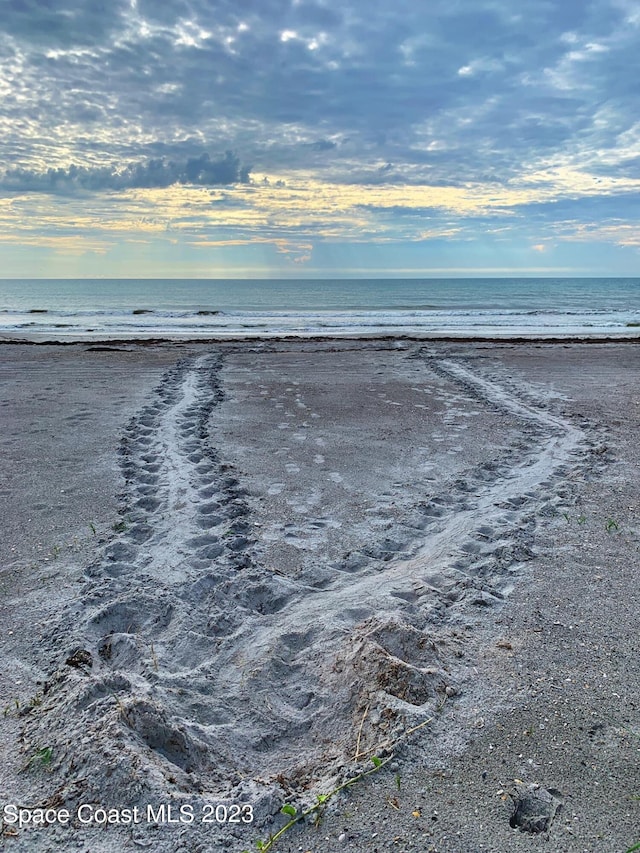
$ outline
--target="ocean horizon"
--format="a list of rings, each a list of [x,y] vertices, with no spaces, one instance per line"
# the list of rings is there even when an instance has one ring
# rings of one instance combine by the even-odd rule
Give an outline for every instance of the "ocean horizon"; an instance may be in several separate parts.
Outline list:
[[[338,337],[371,335],[433,337],[636,337],[640,331],[640,278],[534,278],[283,279],[0,279],[0,335],[7,337],[60,340],[123,338],[227,339],[242,337]]]

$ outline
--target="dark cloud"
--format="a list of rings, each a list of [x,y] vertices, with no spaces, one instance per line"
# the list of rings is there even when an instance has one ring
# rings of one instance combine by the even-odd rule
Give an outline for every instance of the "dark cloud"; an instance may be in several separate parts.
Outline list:
[[[236,155],[229,151],[221,158],[213,161],[207,153],[179,162],[162,159],[154,159],[142,163],[130,164],[121,169],[77,167],[73,165],[67,169],[57,168],[41,172],[18,168],[6,170],[0,181],[0,187],[6,191],[37,192],[68,194],[80,191],[121,190],[135,188],[153,188],[166,187],[176,184],[186,184],[200,186],[218,186],[249,182],[250,168],[242,165]]]
[[[4,0],[2,7],[2,21],[0,25],[1,30],[15,37],[48,46],[64,46],[103,43],[114,30],[119,26],[121,13],[129,4],[122,0],[94,0],[90,2],[83,0]]]
[[[7,58],[8,91],[2,89],[3,163],[11,180],[83,188],[129,180],[171,182],[205,146],[231,148],[262,171],[311,167],[337,181],[456,184],[480,180],[508,183],[528,164],[570,154],[596,170],[596,152],[617,151],[640,110],[638,33],[624,21],[621,3],[604,0],[561,3],[551,0],[514,4],[512,0],[394,0],[298,0],[138,0],[137,4],[96,0],[5,0],[0,29],[0,50]],[[78,162],[77,172],[65,169],[43,174],[40,164]],[[138,172],[131,166],[125,180],[117,164],[131,161],[145,162]],[[217,180],[215,168],[202,165],[203,182]],[[614,155],[602,169],[625,174]],[[604,127],[600,115],[603,103],[611,107]],[[626,154],[626,169],[638,171]]]
[[[308,147],[314,151],[327,151],[335,149],[337,147],[337,143],[330,140],[322,139],[309,143],[307,143]]]

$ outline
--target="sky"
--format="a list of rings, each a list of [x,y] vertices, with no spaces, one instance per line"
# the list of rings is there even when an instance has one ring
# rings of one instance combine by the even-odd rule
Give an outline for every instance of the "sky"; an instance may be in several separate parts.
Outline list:
[[[3,0],[0,21],[0,277],[379,277],[640,275],[640,2],[632,0],[190,0]]]

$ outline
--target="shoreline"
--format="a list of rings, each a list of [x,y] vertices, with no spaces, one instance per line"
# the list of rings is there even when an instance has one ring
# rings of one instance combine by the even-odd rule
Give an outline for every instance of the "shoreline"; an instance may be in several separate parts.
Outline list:
[[[391,767],[335,798],[319,830],[298,825],[278,842],[277,851],[371,849],[371,833],[377,831],[382,849],[529,850],[551,843],[557,851],[622,850],[634,843],[638,817],[632,771],[638,728],[636,694],[640,678],[632,625],[638,611],[633,572],[638,546],[638,451],[634,443],[639,368],[626,341],[506,340],[414,340],[395,337],[368,339],[292,339],[204,343],[125,341],[79,342],[5,348],[6,448],[11,457],[3,570],[5,632],[0,649],[19,679],[21,708],[47,684],[47,700],[1,720],[4,748],[0,793],[35,805],[57,789],[65,802],[74,802],[74,780],[84,779],[84,797],[127,798],[127,804],[242,796],[255,805],[256,823],[236,833],[217,826],[216,842],[238,852],[279,827],[278,809],[286,798],[298,802],[338,778],[396,737]],[[560,791],[563,807],[546,832],[534,836],[509,827],[514,779]],[[96,828],[58,829],[58,848],[71,849],[81,842],[106,853],[126,838],[116,826],[97,839]],[[171,853],[183,842],[171,828],[140,827],[137,839]],[[14,850],[48,850],[46,830],[13,839]],[[52,747],[52,768],[18,769],[42,746]],[[74,648],[90,652],[92,666],[64,665]],[[2,677],[0,691],[7,707],[16,684]],[[211,749],[219,757],[217,770],[206,759]],[[129,773],[145,769],[137,788]]]
[[[292,343],[324,343],[333,341],[348,342],[388,342],[460,344],[493,343],[533,344],[540,343],[555,345],[560,344],[617,344],[640,343],[640,332],[626,334],[612,335],[607,334],[554,336],[536,334],[528,335],[464,335],[416,335],[372,334],[354,335],[350,333],[306,336],[299,334],[272,336],[253,336],[194,338],[182,337],[161,337],[155,336],[147,338],[142,335],[114,337],[89,337],[71,340],[29,337],[8,337],[0,334],[0,345],[90,346],[96,344],[107,346],[126,344],[141,346],[152,346],[168,344],[178,344],[192,346],[206,345]]]

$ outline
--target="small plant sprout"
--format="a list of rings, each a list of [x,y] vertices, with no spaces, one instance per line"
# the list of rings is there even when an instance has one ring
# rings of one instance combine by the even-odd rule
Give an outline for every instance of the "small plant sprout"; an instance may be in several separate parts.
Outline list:
[[[12,713],[14,712],[14,706],[15,708],[15,712],[18,716],[20,712],[20,705],[19,701],[16,697],[12,702],[6,705],[4,709],[4,717],[8,717]]]
[[[606,523],[605,527],[607,532],[610,533],[614,531],[619,531],[619,524],[613,519],[609,518]]]
[[[578,517],[577,521],[579,525],[583,525],[586,521],[587,519],[585,515],[583,514]]]
[[[27,708],[27,713],[34,708],[40,706],[43,701],[43,692],[39,691],[33,695],[29,700]]]
[[[95,524],[93,522],[89,522],[89,527],[91,531],[94,536],[97,535],[97,532]]]
[[[39,749],[36,755],[40,760],[45,767],[51,764],[53,751],[51,747],[44,747]]]
[[[304,811],[299,811],[291,804],[285,804],[281,809],[281,813],[291,818],[277,833],[270,835],[266,841],[257,840],[255,845],[259,853],[268,853],[273,847],[279,838],[298,822],[313,814],[319,817],[322,809],[335,795],[368,776],[377,772],[392,759],[393,754],[383,760],[376,756],[371,756],[372,767],[349,779],[328,793],[317,795],[315,803]],[[249,853],[246,849],[243,853]]]
[[[48,767],[51,763],[53,755],[53,748],[49,746],[47,747],[43,747],[37,750],[27,763],[23,769],[28,769],[36,765],[44,767]]]

